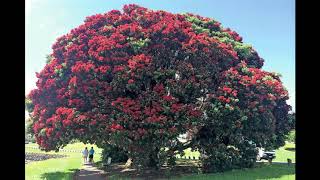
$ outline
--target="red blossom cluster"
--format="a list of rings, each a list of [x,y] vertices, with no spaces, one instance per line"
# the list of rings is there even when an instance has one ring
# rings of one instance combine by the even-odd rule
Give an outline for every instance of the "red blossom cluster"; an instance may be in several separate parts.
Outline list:
[[[222,102],[226,103],[230,103],[230,105],[239,106],[239,100],[241,103],[241,109],[250,109],[250,114],[255,113],[263,113],[267,111],[271,111],[277,107],[277,102],[282,101],[288,100],[288,92],[283,86],[278,76],[273,73],[271,73],[255,68],[249,68],[245,62],[241,62],[235,67],[233,67],[223,73],[221,77],[221,86],[216,94],[217,99]]]
[[[151,58],[144,55],[145,54],[140,54],[142,55],[139,55],[132,57],[133,58],[128,61],[128,66],[131,70],[138,69],[142,69],[150,63],[151,59]]]
[[[240,36],[239,35],[237,32],[233,31],[229,28],[227,28],[223,31],[226,32],[236,41],[242,42],[242,37]]]
[[[112,124],[110,127],[111,131],[115,132],[116,131],[120,131],[124,129],[123,126],[122,126],[118,124]]]

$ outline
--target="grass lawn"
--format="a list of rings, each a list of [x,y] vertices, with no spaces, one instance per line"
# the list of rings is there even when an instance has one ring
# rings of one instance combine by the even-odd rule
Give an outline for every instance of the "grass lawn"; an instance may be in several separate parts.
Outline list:
[[[287,142],[285,146],[282,147],[277,150],[276,151],[276,158],[272,161],[277,162],[287,162],[287,158],[292,159],[292,162],[296,163],[295,162],[295,145],[296,144],[292,143]]]
[[[33,180],[43,179],[52,180],[71,180],[74,172],[82,167],[82,156],[81,151],[85,146],[89,148],[93,146],[96,152],[94,159],[95,162],[100,161],[100,154],[102,150],[93,145],[80,143],[73,143],[75,144],[70,144],[63,148],[63,150],[76,150],[80,152],[65,152],[61,151],[57,153],[53,152],[46,152],[49,154],[57,154],[66,155],[69,157],[57,159],[50,159],[43,161],[32,162],[25,165],[26,171],[26,180]],[[191,179],[200,180],[262,180],[266,179],[277,180],[295,180],[295,165],[289,166],[285,164],[262,165],[260,162],[261,167],[251,169],[235,170],[223,173],[207,174],[199,174],[195,173],[191,174],[183,174],[183,176],[178,176],[172,177],[170,172],[164,172],[173,180]],[[287,158],[291,158],[294,163],[295,161],[295,144],[291,143],[286,143],[286,145],[276,150],[276,158],[273,162],[287,162]],[[198,158],[200,154],[196,151],[191,151],[191,149],[186,149],[184,157],[193,159],[194,157]],[[38,147],[38,144],[26,144],[25,152],[46,153],[37,149],[33,149],[30,147]],[[125,178],[115,175],[107,178],[118,180],[133,179],[131,178]],[[177,161],[183,161],[182,159]],[[190,160],[183,160],[186,161]]]
[[[57,154],[65,155],[69,156],[65,158],[54,159],[50,159],[42,161],[37,161],[29,163],[25,165],[26,175],[25,173],[26,180],[36,180],[40,179],[55,180],[70,180],[76,170],[81,168],[82,164],[82,155],[80,152],[85,146],[84,144],[80,143],[68,144],[64,149],[69,150],[79,150],[79,152],[58,152],[59,153],[51,152],[44,152],[37,149],[33,149],[29,147],[38,147],[38,144],[26,144],[25,152],[30,152],[38,153]],[[95,145],[85,145],[89,148],[94,147],[96,153],[94,157],[94,161],[96,162],[100,160],[100,155],[101,149],[98,149]]]
[[[294,165],[288,166],[284,164],[273,164],[271,165],[264,165],[261,167],[252,169],[238,170],[229,171],[224,173],[206,174],[193,175],[189,176],[185,176],[178,178],[171,178],[169,179],[176,180],[229,180],[266,180],[264,179],[273,180],[294,180],[295,178],[295,167]]]

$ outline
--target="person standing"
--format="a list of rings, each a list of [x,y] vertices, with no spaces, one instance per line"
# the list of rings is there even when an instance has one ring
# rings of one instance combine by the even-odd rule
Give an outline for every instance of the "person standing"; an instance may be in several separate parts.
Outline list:
[[[87,163],[88,151],[88,150],[86,146],[82,153],[83,155],[84,164]]]
[[[94,150],[92,146],[89,152],[89,162],[92,163],[93,161]]]

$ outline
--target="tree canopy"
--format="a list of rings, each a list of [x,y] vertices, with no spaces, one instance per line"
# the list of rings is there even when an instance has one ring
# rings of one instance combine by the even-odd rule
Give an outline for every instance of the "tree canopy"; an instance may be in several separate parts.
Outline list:
[[[290,107],[286,102],[288,94],[277,74],[261,70],[264,61],[251,46],[242,42],[242,38],[233,30],[222,27],[217,20],[192,14],[174,14],[164,11],[155,11],[131,4],[123,6],[123,11],[113,10],[104,14],[99,14],[88,17],[83,24],[57,39],[52,47],[53,51],[47,58],[47,63],[43,70],[37,74],[37,88],[30,92],[28,106],[30,112],[32,112],[33,128],[37,143],[45,150],[55,150],[74,139],[78,139],[83,142],[95,143],[102,147],[109,144],[122,150],[132,157],[135,164],[143,167],[160,165],[169,157],[174,159],[174,154],[187,147],[195,148],[209,156],[204,162],[208,171],[215,171],[211,168],[223,170],[240,166],[250,166],[255,155],[255,147],[259,146],[275,148],[284,144],[285,135],[290,131],[287,117]],[[193,134],[188,142],[182,144],[178,139],[179,135],[186,133]],[[222,166],[217,159],[230,164]],[[230,155],[234,160],[227,160]],[[216,152],[224,152],[222,156]]]

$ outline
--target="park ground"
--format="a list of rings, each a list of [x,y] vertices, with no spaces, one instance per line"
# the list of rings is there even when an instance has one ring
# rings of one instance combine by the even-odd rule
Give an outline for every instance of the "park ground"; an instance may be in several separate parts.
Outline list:
[[[192,160],[198,158],[199,154],[198,152],[193,152],[188,149],[185,152],[185,157],[179,157],[177,163],[180,168],[174,169],[163,168],[157,173],[151,171],[140,174],[138,174],[134,171],[120,172],[121,166],[120,164],[116,164],[107,169],[104,175],[108,177],[108,179],[120,180],[139,179],[167,179],[178,180],[182,179],[209,180],[255,180],[269,179],[276,180],[295,180],[295,164],[289,166],[285,163],[281,164],[276,162],[287,162],[287,158],[292,159],[292,162],[295,162],[295,144],[291,143],[286,143],[286,145],[276,150],[276,158],[271,165],[267,163],[263,162],[257,164],[257,167],[250,169],[234,170],[223,173],[201,174],[194,165],[192,169],[192,164],[196,164],[197,160]],[[59,152],[43,152],[37,149],[38,145],[31,143],[26,145],[25,149],[26,153],[35,153],[48,154],[63,155],[67,157],[49,159],[42,161],[37,161],[31,162],[25,165],[26,171],[26,180],[36,180],[40,179],[55,180],[57,179],[62,180],[71,180],[78,171],[83,168],[81,155],[81,151],[86,145],[89,149],[92,145],[96,151],[94,159],[97,168],[102,168],[100,159],[102,150],[91,144],[76,143],[70,144],[65,147]]]

